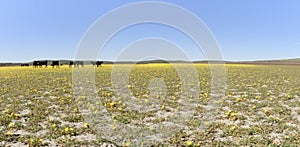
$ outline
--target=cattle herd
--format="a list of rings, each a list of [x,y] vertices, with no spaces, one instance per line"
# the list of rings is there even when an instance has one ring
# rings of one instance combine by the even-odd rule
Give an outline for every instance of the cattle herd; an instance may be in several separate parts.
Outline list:
[[[32,65],[36,68],[37,67],[48,67],[48,62],[52,62],[47,60],[41,60],[39,61],[33,61]],[[79,67],[79,66],[83,67],[84,65],[84,61],[69,61],[69,67]],[[54,67],[58,67],[57,68],[61,66],[62,65],[64,64],[60,64],[60,61],[52,61],[53,62],[49,65],[52,66],[54,69]],[[103,63],[103,61],[93,61],[90,63],[94,66],[97,66],[98,67],[102,65]],[[25,67],[29,67],[29,64],[21,64],[21,66]]]

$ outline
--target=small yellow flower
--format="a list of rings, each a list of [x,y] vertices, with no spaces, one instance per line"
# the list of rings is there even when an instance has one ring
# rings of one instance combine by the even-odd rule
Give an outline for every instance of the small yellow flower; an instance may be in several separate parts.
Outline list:
[[[89,127],[88,123],[84,123],[84,127],[87,128]]]
[[[155,129],[151,126],[150,128],[149,126],[149,130],[152,131]]]
[[[230,112],[230,116],[234,117],[236,115],[233,111],[231,114]]]
[[[232,111],[230,110],[224,113],[227,114],[225,115],[229,115]]]
[[[11,133],[9,130],[6,134],[6,135],[10,135]]]
[[[68,129],[71,131],[74,131],[74,129],[72,128]]]
[[[209,125],[209,122],[204,122],[204,125],[207,126]]]
[[[40,142],[44,141],[42,140],[44,139],[39,139]]]
[[[111,102],[110,105],[112,107],[116,104],[113,102]]]
[[[231,119],[234,121],[238,120],[237,119],[237,117],[233,116]]]
[[[53,124],[52,127],[55,128],[56,126],[56,124]]]
[[[64,129],[66,133],[67,132],[69,131],[69,130],[68,126],[67,128]]]
[[[125,144],[125,146],[130,146],[131,142],[128,140]]]
[[[256,109],[256,106],[251,107],[254,109]]]
[[[186,144],[188,146],[192,146],[193,144],[193,142],[191,141],[187,141]]]

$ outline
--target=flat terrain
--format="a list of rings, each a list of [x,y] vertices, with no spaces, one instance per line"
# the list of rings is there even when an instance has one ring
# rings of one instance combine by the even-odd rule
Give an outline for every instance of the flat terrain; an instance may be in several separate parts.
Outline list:
[[[213,122],[209,123],[205,129],[199,127],[206,113],[205,109],[209,103],[211,95],[211,74],[208,64],[194,64],[200,78],[196,81],[200,89],[191,89],[199,92],[194,112],[190,119],[184,120],[187,127],[178,127],[175,133],[156,145],[170,144],[174,146],[232,146],[236,145],[243,146],[300,146],[300,66],[230,64],[226,65],[227,83],[225,95],[217,101],[217,107]],[[81,104],[87,102],[85,97],[78,98],[74,96],[72,78],[73,68],[65,66],[59,68],[7,67],[0,67],[0,146],[11,146],[72,146],[76,145],[83,146],[98,146],[110,144],[117,145],[106,137],[96,137],[99,132],[91,121],[87,119],[85,111]],[[95,69],[95,83],[100,103],[87,103],[87,109],[96,112],[101,111],[97,105],[103,104],[113,122],[131,126],[149,128],[149,132],[158,131],[157,124],[168,121],[170,113],[175,113],[183,102],[178,101],[183,96],[189,99],[189,95],[183,92],[181,78],[174,68],[168,64],[140,64],[134,66],[128,76],[129,83],[125,87],[131,91],[127,98],[112,91],[113,83],[111,78],[113,65],[107,64]],[[150,111],[140,112],[136,110],[140,105],[136,104],[136,109],[128,102],[131,98],[139,100],[141,106],[147,107]],[[120,145],[126,146],[135,145],[127,135],[123,138],[129,138]],[[122,74],[122,69],[128,69],[130,65],[119,65],[118,73]],[[116,128],[114,124],[100,124]],[[186,64],[180,64],[180,69],[185,69]],[[118,82],[122,84],[123,80]]]

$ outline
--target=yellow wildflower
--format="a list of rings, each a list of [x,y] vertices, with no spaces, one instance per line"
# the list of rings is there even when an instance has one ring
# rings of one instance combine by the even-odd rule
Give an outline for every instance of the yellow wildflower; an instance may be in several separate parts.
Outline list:
[[[192,146],[193,144],[193,142],[191,141],[187,141],[186,144],[188,146]]]
[[[84,127],[87,128],[89,127],[88,123],[84,123]]]

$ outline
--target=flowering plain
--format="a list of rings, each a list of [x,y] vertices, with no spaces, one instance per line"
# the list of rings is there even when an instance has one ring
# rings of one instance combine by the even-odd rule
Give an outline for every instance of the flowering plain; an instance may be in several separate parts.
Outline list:
[[[211,74],[209,66],[205,64],[194,64],[198,74],[199,95],[197,97],[197,107],[194,111],[195,118],[187,120],[188,127],[177,131],[166,140],[155,145],[158,146],[166,144],[174,146],[232,146],[236,145],[249,146],[300,146],[300,71],[298,66],[268,65],[246,65],[232,64],[226,65],[226,83],[225,96],[218,100],[217,112],[214,117],[215,121],[209,124],[205,129],[198,127],[206,113],[205,106],[209,104],[211,93]],[[0,146],[53,146],[57,145],[62,146],[86,146],[117,145],[106,138],[97,138],[97,131],[84,117],[85,113],[77,107],[79,101],[74,97],[73,90],[72,76],[73,68],[63,66],[59,68],[7,67],[0,67]],[[166,115],[180,105],[177,101],[183,93],[178,72],[169,64],[138,64],[134,66],[129,75],[129,83],[125,86],[131,91],[130,95],[155,110],[147,112],[140,112],[131,110],[128,103],[112,90],[112,83],[111,74],[113,65],[106,64],[101,67],[95,69],[95,81],[98,95],[103,105],[110,114],[112,119],[116,122],[139,126],[160,123],[168,119]],[[133,144],[128,140],[121,145],[128,146]],[[154,79],[158,79],[153,85],[149,87]],[[155,102],[155,106],[151,105],[154,101],[159,101],[159,105]],[[91,110],[95,109],[93,105],[89,105]],[[150,132],[156,128],[148,127]],[[125,68],[129,65],[121,65]],[[156,87],[154,85],[163,82]],[[113,124],[101,124],[113,126]],[[184,63],[180,66],[184,68]]]

